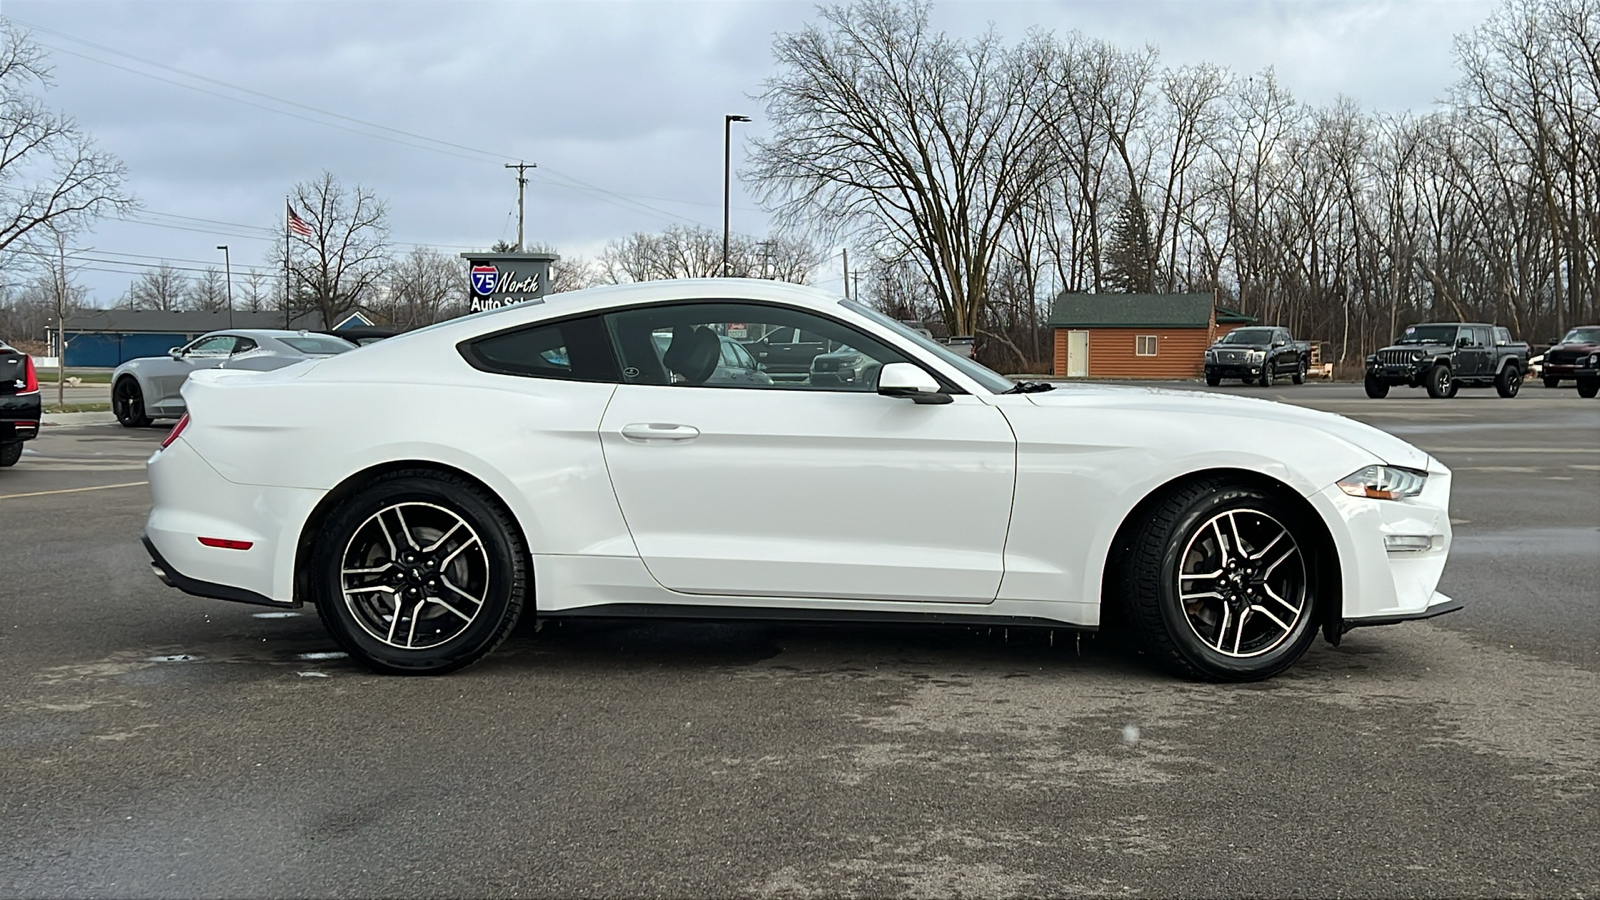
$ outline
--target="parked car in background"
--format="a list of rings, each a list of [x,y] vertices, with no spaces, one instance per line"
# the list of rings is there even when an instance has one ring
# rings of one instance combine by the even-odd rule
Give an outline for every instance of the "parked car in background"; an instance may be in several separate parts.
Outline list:
[[[1365,389],[1368,396],[1375,399],[1385,397],[1392,386],[1425,387],[1431,398],[1455,397],[1460,387],[1495,387],[1501,397],[1509,398],[1517,396],[1529,364],[1529,345],[1513,341],[1506,328],[1478,323],[1434,323],[1409,326],[1394,344],[1366,357]]]
[[[179,418],[187,411],[180,391],[190,374],[198,370],[216,368],[269,371],[309,359],[325,358],[355,349],[356,345],[340,337],[303,331],[256,329],[239,329],[207,333],[181,348],[170,349],[166,357],[145,357],[127,361],[114,370],[112,378],[112,411],[124,427],[144,427],[156,418]]]
[[[37,436],[41,419],[42,407],[41,393],[36,370],[29,355],[0,342],[0,467],[14,466],[20,459],[24,442]]]
[[[1582,326],[1571,329],[1560,339],[1554,342],[1544,355],[1539,376],[1546,388],[1558,388],[1561,381],[1578,378],[1578,371],[1596,351],[1600,351],[1600,326]]]
[[[812,360],[818,355],[832,351],[836,347],[822,336],[793,327],[778,327],[756,339],[743,342],[744,347],[769,376],[806,376],[810,371]]]
[[[1225,378],[1236,378],[1248,383],[1254,381],[1270,387],[1277,376],[1287,375],[1297,384],[1303,384],[1311,363],[1311,347],[1309,342],[1294,341],[1287,328],[1270,326],[1266,327],[1243,327],[1231,331],[1205,351],[1204,372],[1206,385],[1217,386]]]
[[[842,344],[838,349],[826,354],[821,354],[813,358],[809,379],[810,384],[820,386],[847,385],[870,385],[875,383],[881,365],[869,355]]]
[[[1600,394],[1600,347],[1586,357],[1580,360],[1575,370],[1578,394],[1585,398],[1593,398]]]

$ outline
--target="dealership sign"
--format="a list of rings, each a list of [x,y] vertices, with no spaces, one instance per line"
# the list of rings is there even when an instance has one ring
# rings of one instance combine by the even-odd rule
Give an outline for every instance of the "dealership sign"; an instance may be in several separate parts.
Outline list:
[[[518,303],[542,301],[548,290],[550,264],[558,258],[555,254],[533,252],[517,253],[485,253],[460,254],[469,264],[469,306],[471,312],[479,312]]]

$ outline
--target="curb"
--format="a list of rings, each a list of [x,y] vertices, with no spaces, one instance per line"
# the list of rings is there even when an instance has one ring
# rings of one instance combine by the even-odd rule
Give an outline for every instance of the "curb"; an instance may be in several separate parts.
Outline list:
[[[80,412],[76,413],[46,413],[41,416],[41,425],[55,425],[64,426],[108,424],[117,422],[114,414],[110,412]]]

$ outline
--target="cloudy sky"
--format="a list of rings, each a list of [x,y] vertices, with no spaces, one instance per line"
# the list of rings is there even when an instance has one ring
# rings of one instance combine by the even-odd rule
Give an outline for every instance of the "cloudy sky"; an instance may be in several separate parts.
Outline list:
[[[772,38],[815,19],[815,3],[772,0],[557,0],[426,2],[247,0],[0,0],[0,13],[31,33],[50,55],[56,83],[46,97],[123,160],[142,208],[132,221],[107,221],[81,240],[82,281],[100,306],[116,302],[137,269],[163,259],[193,269],[222,262],[216,244],[229,244],[235,273],[264,265],[289,186],[329,171],[348,184],[361,183],[388,201],[396,245],[426,244],[454,251],[515,239],[515,175],[501,166],[522,159],[536,164],[527,193],[527,241],[592,256],[611,239],[676,223],[721,227],[722,116],[745,113],[756,121],[735,128],[734,166],[741,165],[740,139],[762,134],[762,108],[751,99],[770,72]],[[1424,110],[1453,82],[1452,39],[1490,15],[1491,0],[936,0],[934,24],[952,34],[977,35],[991,22],[1011,41],[1033,28],[1090,35],[1126,46],[1156,45],[1166,66],[1211,61],[1245,74],[1270,66],[1299,100],[1319,104],[1344,94],[1377,111]],[[734,182],[732,221],[735,231],[763,234],[767,220]]]

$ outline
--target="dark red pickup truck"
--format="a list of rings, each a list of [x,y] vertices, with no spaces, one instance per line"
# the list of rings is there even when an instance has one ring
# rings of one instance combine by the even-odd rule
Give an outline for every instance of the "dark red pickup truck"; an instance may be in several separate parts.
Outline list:
[[[41,396],[36,370],[29,356],[0,342],[0,468],[14,465],[21,457],[22,443],[37,436],[41,417]]]

